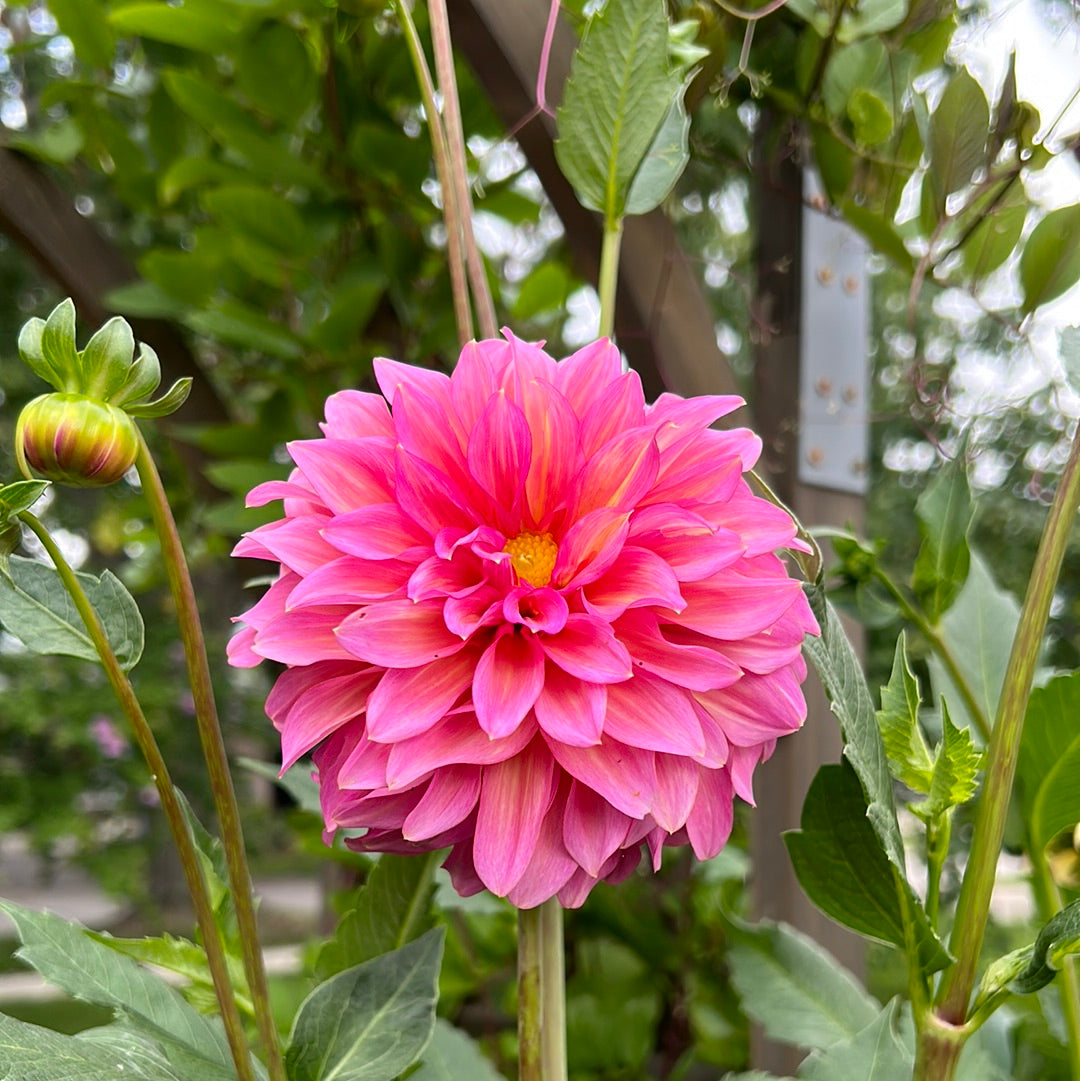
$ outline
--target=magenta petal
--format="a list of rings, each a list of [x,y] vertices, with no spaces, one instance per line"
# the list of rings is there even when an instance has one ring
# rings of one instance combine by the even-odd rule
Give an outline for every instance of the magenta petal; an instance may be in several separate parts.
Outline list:
[[[693,850],[698,859],[704,860],[714,858],[726,843],[730,835],[733,821],[733,795],[731,783],[725,771],[702,771],[694,806],[686,820],[686,831]]]
[[[562,594],[548,587],[534,588],[522,586],[512,589],[507,595],[502,606],[503,617],[511,624],[519,624],[535,632],[554,634],[562,630],[569,616],[568,604]]]
[[[638,671],[633,680],[609,686],[605,733],[629,745],[643,749],[700,758],[705,752],[706,743],[688,692],[650,674]]]
[[[366,663],[382,665],[391,668],[410,668],[428,664],[458,652],[466,643],[448,631],[442,618],[442,605],[437,601],[415,603],[408,600],[396,600],[372,604],[348,615],[337,628],[337,638],[343,648]]]
[[[368,559],[382,559],[399,557],[410,553],[418,547],[431,548],[431,536],[394,502],[366,506],[354,511],[335,516],[323,529],[323,537],[340,552]]]
[[[661,449],[684,436],[690,431],[707,428],[718,419],[729,414],[746,403],[739,396],[703,395],[688,399],[669,393],[664,393],[650,406],[646,406],[646,414],[650,422],[656,424],[658,440]]]
[[[380,395],[352,390],[343,390],[332,395],[326,400],[324,414],[327,420],[322,426],[324,433],[331,439],[338,440],[371,436],[393,437],[393,428],[387,402]]]
[[[551,581],[555,588],[566,590],[587,584],[599,578],[615,563],[623,547],[629,526],[628,514],[607,507],[589,512],[574,523],[560,543]]]
[[[470,508],[469,501],[460,488],[442,472],[430,464],[399,448],[396,460],[396,498],[401,509],[420,526],[427,536],[435,536],[443,527],[454,526],[470,529],[476,525],[477,516]]]
[[[444,605],[443,616],[445,624],[449,631],[464,640],[470,637],[483,627],[495,626],[501,622],[502,601],[497,590],[485,585],[465,595],[448,598]]]
[[[725,571],[708,580],[683,584],[682,591],[687,607],[666,617],[669,621],[698,631],[718,640],[739,640],[763,631],[777,621],[802,595],[801,585],[797,580],[778,576],[773,578],[745,577],[732,571]]]
[[[315,605],[336,604],[356,604],[385,599],[403,590],[413,569],[411,564],[396,560],[365,560],[352,556],[341,556],[322,565],[304,577],[288,596],[287,606],[289,610]]]
[[[349,511],[366,505],[390,502],[393,498],[393,445],[385,440],[362,440],[338,441],[321,439],[289,442],[287,449],[304,476],[328,508],[335,512]]]
[[[642,427],[622,432],[610,440],[588,460],[575,481],[575,494],[570,499],[573,517],[577,517],[597,508],[605,507],[625,511],[631,510],[652,486],[657,477],[660,459],[652,428]]]
[[[264,658],[291,665],[307,665],[318,661],[350,658],[350,653],[337,638],[337,629],[351,610],[343,605],[324,608],[308,608],[285,614],[257,632],[252,649]]]
[[[487,768],[484,773],[474,839],[473,858],[477,873],[490,891],[498,896],[506,896],[522,876],[534,853],[543,820],[553,796],[554,764],[541,741],[535,740],[524,751],[512,758]]]
[[[587,586],[585,594],[589,610],[610,620],[622,615],[628,608],[645,606],[678,609],[684,605],[679,589],[679,582],[671,568],[662,558],[644,548],[625,546],[620,553],[617,562],[601,577]]]
[[[522,875],[506,896],[512,905],[520,909],[530,909],[542,904],[557,894],[578,870],[578,864],[567,851],[562,839],[562,817],[553,806],[544,817],[533,853]]]
[[[391,743],[423,733],[446,714],[469,685],[475,663],[475,655],[470,651],[463,651],[449,658],[418,667],[387,670],[371,695],[367,711],[367,730],[369,737],[376,742]]]
[[[577,613],[569,616],[565,626],[559,634],[544,636],[542,642],[544,651],[551,660],[566,672],[583,680],[595,683],[614,683],[631,678],[633,673],[630,656],[626,649],[616,638],[609,624],[586,614]]]
[[[323,509],[320,501],[313,491],[294,481],[271,480],[260,484],[247,493],[245,500],[245,507],[250,508],[261,507],[272,501],[286,499],[298,500],[308,504],[307,513],[320,513]]]
[[[389,748],[385,745],[370,740],[365,732],[353,743],[349,752],[341,759],[333,776],[333,783],[343,789],[369,790],[374,789],[382,789],[385,785],[386,770],[389,759]],[[334,816],[339,825],[345,825],[339,810]],[[370,822],[364,821],[358,825],[370,825]]]
[[[373,688],[378,680],[378,673],[366,671],[323,680],[299,694],[286,713],[280,726],[282,734],[282,770],[287,769],[331,733],[363,711]]]
[[[544,653],[532,632],[507,631],[499,633],[480,658],[476,668],[472,691],[474,707],[479,724],[494,739],[504,738],[516,729],[536,701],[544,682]]]
[[[594,878],[598,876],[601,868],[611,855],[622,846],[626,838],[630,820],[590,787],[574,780],[571,787],[563,818],[563,840],[565,847],[583,869]]]
[[[584,462],[580,447],[579,422],[571,406],[561,394],[548,384],[537,382],[531,387],[522,404],[531,435],[532,454],[526,481],[526,491],[528,506],[533,521],[540,530],[546,529],[554,513],[564,505],[572,478],[577,475]]]
[[[255,667],[265,659],[253,651],[252,647],[256,633],[254,627],[242,627],[228,640],[226,647],[226,654],[229,664],[234,667],[248,668]]]
[[[677,685],[693,690],[706,691],[729,686],[742,676],[741,668],[713,645],[712,640],[702,636],[694,644],[682,644],[665,637],[658,625],[654,613],[632,612],[618,622],[617,632],[633,658],[636,667]],[[682,628],[669,628],[676,632]]]
[[[413,387],[439,400],[449,401],[450,379],[446,374],[430,369],[418,367],[387,358],[380,357],[373,360],[373,368],[376,380],[380,390],[388,402],[393,403],[398,389],[402,386]]]
[[[591,456],[603,445],[623,432],[645,425],[645,401],[640,378],[637,372],[632,370],[622,374],[606,386],[597,398],[593,400],[581,423],[581,438],[583,450],[586,456]]]
[[[515,506],[523,489],[532,454],[532,440],[525,414],[506,394],[496,394],[489,401],[470,436],[468,447],[468,465],[472,476],[497,503],[507,511]]]
[[[605,686],[586,682],[564,672],[553,664],[548,664],[543,688],[535,703],[536,718],[543,732],[553,740],[579,747],[594,746],[601,742],[607,698]]]
[[[634,819],[639,819],[648,814],[654,797],[656,784],[654,753],[628,746],[606,736],[601,744],[594,747],[580,748],[545,739],[549,748],[559,765],[577,780],[595,791],[618,810]]]
[[[402,823],[402,834],[408,841],[422,841],[436,836],[461,822],[471,814],[478,801],[481,788],[481,769],[470,766],[453,766],[441,770],[434,774],[424,794]]]
[[[674,833],[683,828],[694,805],[699,785],[699,779],[705,771],[699,765],[681,756],[665,754],[657,754],[655,763],[657,783],[656,794],[652,807],[652,814],[659,827],[668,833]]]
[[[323,538],[322,531],[332,519],[322,515],[310,515],[299,518],[290,518],[264,526],[247,535],[236,545],[233,555],[263,557],[255,546],[260,546],[284,566],[303,576],[340,554]]]
[[[603,393],[604,388],[622,375],[622,363],[619,351],[608,338],[602,338],[587,345],[562,361],[557,368],[555,383],[557,389],[565,396],[579,416],[584,416],[592,402]]]

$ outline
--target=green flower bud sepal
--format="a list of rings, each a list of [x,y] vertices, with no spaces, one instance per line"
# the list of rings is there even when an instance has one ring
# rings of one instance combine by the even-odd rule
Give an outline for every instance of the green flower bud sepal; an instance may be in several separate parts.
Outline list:
[[[123,477],[135,462],[139,449],[139,435],[133,417],[162,417],[178,409],[188,397],[192,379],[183,377],[156,401],[147,400],[160,384],[160,365],[155,351],[142,342],[135,357],[135,340],[129,324],[119,316],[109,320],[93,335],[82,352],[76,350],[74,305],[69,298],[55,308],[46,321],[34,317],[23,326],[18,339],[19,355],[37,375],[57,389],[34,399],[21,411],[16,428],[16,457],[21,473],[32,479],[35,472],[47,479],[80,487],[108,486]]]
[[[8,557],[14,553],[21,543],[22,528],[18,520],[19,514],[30,509],[50,485],[45,481],[19,481],[0,487],[0,574],[10,578],[8,567]]]

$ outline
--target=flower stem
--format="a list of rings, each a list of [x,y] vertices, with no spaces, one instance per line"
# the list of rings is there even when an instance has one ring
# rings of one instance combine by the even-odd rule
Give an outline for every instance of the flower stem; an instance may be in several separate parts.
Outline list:
[[[565,1029],[565,982],[562,925],[562,909],[555,897],[538,907],[518,912],[518,1003],[519,1025],[519,1081],[567,1081]]]
[[[950,948],[957,960],[942,981],[937,998],[936,1018],[945,1025],[960,1026],[965,1022],[980,950],[982,945],[1014,777],[1027,702],[1055,588],[1080,499],[1080,433],[1078,429],[1040,541],[1005,676],[995,724],[990,737],[986,770],[976,815],[972,845],[959,896]],[[953,1076],[957,1054],[939,1070],[916,1076],[946,1081]],[[929,1026],[920,1037],[929,1039],[933,1033]]]
[[[398,15],[412,62],[428,123],[436,172],[442,195],[444,217],[447,229],[447,253],[456,324],[458,329],[459,343],[463,345],[473,338],[473,326],[461,227],[461,211],[458,205],[446,133],[436,101],[434,84],[419,35],[407,3],[402,0],[394,0],[394,7]]]
[[[252,888],[236,797],[220,727],[203,634],[185,554],[161,479],[144,438],[140,435],[140,448],[136,465],[160,543],[163,562],[176,609],[195,709],[196,721],[218,820],[234,903],[245,970],[259,1034],[264,1047],[271,1081],[285,1081],[286,1075],[280,1042],[271,1010],[264,960],[259,944]]]
[[[603,235],[598,283],[598,291],[600,303],[599,337],[613,337],[614,321],[619,260],[623,227],[622,217],[606,221]]]
[[[448,14],[445,0],[429,0],[428,8],[438,85],[443,98],[443,121],[447,138],[451,181],[455,194],[453,203],[443,203],[447,212],[453,206],[459,218],[457,223],[447,219],[448,230],[460,228],[464,244],[467,270],[481,335],[485,338],[494,338],[498,332],[494,304],[482,256],[476,243],[472,220],[472,205],[468,179],[464,136],[456,80]]]
[[[132,732],[149,769],[173,837],[201,936],[227,1039],[240,1081],[255,1081],[245,1033],[228,973],[227,962],[219,933],[214,921],[213,906],[198,854],[165,761],[130,681],[121,666],[94,609],[76,576],[42,523],[32,513],[24,512],[18,516],[41,542],[50,557],[90,636],[112,688],[131,725]]]

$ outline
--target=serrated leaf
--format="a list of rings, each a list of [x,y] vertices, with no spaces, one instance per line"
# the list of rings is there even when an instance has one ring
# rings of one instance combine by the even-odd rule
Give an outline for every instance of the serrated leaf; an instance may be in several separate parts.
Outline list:
[[[914,566],[913,589],[931,624],[936,625],[962,588],[970,568],[970,551],[967,538],[973,515],[973,506],[964,463],[958,457],[940,469],[916,501],[915,509],[922,541]]]
[[[689,160],[688,140],[690,121],[683,103],[685,84],[680,88],[631,183],[626,200],[625,215],[645,214],[659,206],[668,195],[683,172]]]
[[[81,618],[55,569],[31,559],[13,556],[9,560],[9,577],[0,576],[0,623],[31,650],[41,654],[62,654],[98,662],[98,654]],[[125,586],[107,569],[99,578],[83,573],[75,574],[98,616],[110,643],[124,671],[133,668],[141,656],[144,642],[144,625],[137,605]]]
[[[506,1081],[469,1035],[440,1018],[436,1022],[432,1038],[424,1052],[421,1064],[409,1077],[409,1081],[484,1081]]]
[[[866,814],[886,856],[902,877],[906,875],[903,843],[896,816],[891,775],[873,704],[861,666],[832,606],[818,587],[810,586],[807,592],[821,628],[820,637],[807,637],[803,649],[819,674],[833,711],[840,723],[845,743],[844,754],[855,770],[866,798]]]
[[[845,926],[878,940],[906,948],[909,923],[921,967],[928,974],[946,967],[951,959],[933,930],[921,904],[906,879],[884,854],[879,840],[867,820],[866,803],[859,780],[848,764],[821,766],[811,785],[803,805],[800,830],[783,835],[797,876],[808,896],[822,911]]]
[[[355,905],[342,919],[332,940],[323,947],[316,963],[316,976],[323,979],[352,966],[396,949],[420,935],[431,926],[430,905],[433,889],[433,879],[438,853],[414,856],[384,854],[374,866],[365,885],[358,892]]]
[[[969,184],[975,171],[986,163],[986,146],[989,127],[989,106],[983,89],[965,68],[952,77],[931,117],[929,145],[930,162],[927,176],[931,183],[938,219],[945,216],[947,197]]]
[[[71,1037],[0,1014],[0,1075],[7,1081],[99,1081],[106,1077],[126,1076],[146,1081],[184,1081],[184,1075],[178,1074],[155,1048],[140,1039],[113,1027]]]
[[[881,691],[882,710],[876,713],[885,749],[894,775],[912,790],[924,794],[930,791],[934,766],[934,759],[926,742],[918,718],[918,712],[921,701],[917,679],[911,670],[907,660],[905,634],[901,632],[896,645],[892,671],[889,682]]]
[[[900,1000],[894,998],[869,1025],[848,1041],[834,1045],[827,1050],[813,1053],[800,1067],[799,1078],[808,1081],[845,1081],[856,1078],[860,1081],[910,1081],[915,1058],[910,1042],[900,1028]]]
[[[1080,821],[1080,735],[1077,731],[1076,719],[1080,714],[1080,671],[1057,677],[1032,691],[1027,708],[1018,764],[1019,791],[1028,825],[1033,856],[1037,856],[1055,835]]]
[[[927,821],[941,816],[971,799],[978,786],[978,774],[983,758],[982,752],[974,746],[970,730],[957,728],[951,721],[947,704],[943,699],[941,703],[942,719],[942,738],[935,755],[931,782],[926,800],[911,806],[912,812]]]
[[[812,939],[786,924],[764,921],[751,927],[739,924],[727,956],[732,982],[740,997],[740,1005],[750,1018],[760,1024],[767,1036],[796,1046],[820,1049],[852,1037],[873,1021],[880,1007],[838,961]]]
[[[443,928],[437,928],[398,950],[344,971],[318,986],[301,1005],[295,1021],[286,1058],[289,1081],[391,1081],[420,1058],[434,1030],[437,985],[444,940]]]
[[[624,0],[606,5],[590,22],[574,58],[557,117],[559,136],[554,148],[560,167],[585,207],[602,212],[610,223],[624,215],[630,186],[681,88],[681,78],[670,66],[668,21],[662,0]]]
[[[222,1081],[236,1077],[221,1021],[201,1016],[183,998],[180,993],[130,959],[94,941],[81,926],[47,913],[30,910],[0,899],[0,909],[12,919],[22,945],[18,956],[38,971],[51,984],[84,1001],[120,1011],[125,1026],[150,1037],[163,1048],[167,1058],[183,1076],[204,1078],[208,1081]]]
[[[1020,260],[1019,274],[1023,293],[1022,311],[1026,314],[1056,298],[1074,285],[1080,277],[1080,245],[1076,241],[1080,234],[1080,203],[1051,211],[1035,227],[1025,243]]]

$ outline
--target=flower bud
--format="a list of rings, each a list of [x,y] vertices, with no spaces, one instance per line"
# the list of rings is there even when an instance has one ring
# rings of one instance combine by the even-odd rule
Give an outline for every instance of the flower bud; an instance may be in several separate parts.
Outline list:
[[[51,393],[37,397],[25,406],[19,418],[16,431],[16,454],[21,470],[29,477],[31,468],[47,479],[80,487],[97,487],[109,485],[120,479],[135,462],[139,447],[138,433],[133,419],[120,408],[84,395],[71,393]]]

